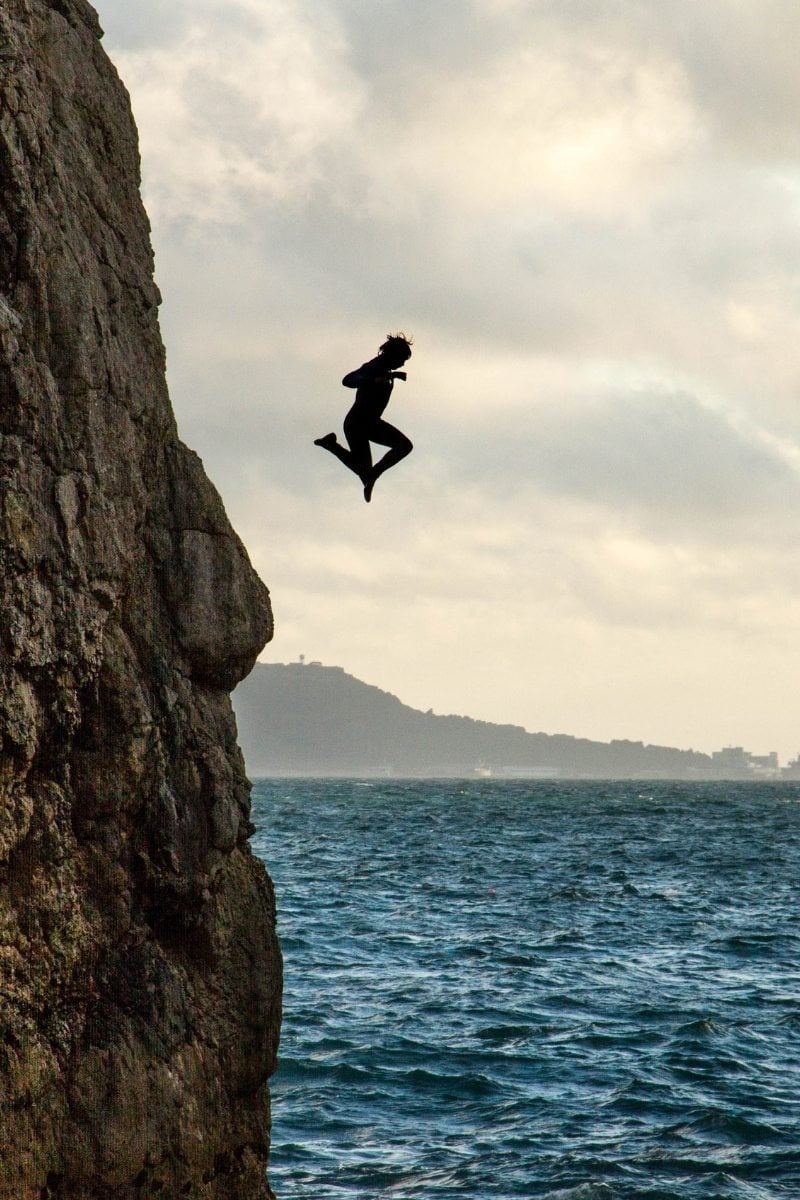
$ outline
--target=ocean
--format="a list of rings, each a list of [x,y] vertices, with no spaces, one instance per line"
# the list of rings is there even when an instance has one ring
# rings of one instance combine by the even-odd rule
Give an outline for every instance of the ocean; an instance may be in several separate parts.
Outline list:
[[[273,1144],[270,1178],[279,1200],[550,1198],[554,1200],[770,1200],[800,1195],[800,784],[485,781],[261,780],[253,788],[254,847],[274,876],[286,976],[280,1068],[273,1080]]]

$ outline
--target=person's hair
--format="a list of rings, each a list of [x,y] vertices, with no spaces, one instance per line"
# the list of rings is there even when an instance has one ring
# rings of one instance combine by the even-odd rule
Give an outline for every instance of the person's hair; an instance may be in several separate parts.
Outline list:
[[[406,357],[410,357],[412,352],[411,347],[413,339],[402,332],[398,331],[397,333],[387,335],[387,339],[380,347],[380,351],[395,350],[403,350]]]

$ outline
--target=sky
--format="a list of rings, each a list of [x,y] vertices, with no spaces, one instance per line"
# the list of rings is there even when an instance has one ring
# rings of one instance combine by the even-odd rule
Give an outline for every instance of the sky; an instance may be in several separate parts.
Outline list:
[[[732,744],[787,760],[800,750],[797,692],[800,685],[800,238],[800,5],[791,0],[336,0],[96,0],[107,48],[130,92],[141,139],[144,199],[151,218],[171,395],[182,438],[200,454],[258,571],[271,590],[277,632],[262,661],[320,660],[391,692],[413,707],[599,739],[625,738],[706,751]],[[414,441],[414,453],[380,480],[367,506],[357,479],[312,440],[340,426],[353,396],[340,382],[398,328],[415,338],[406,383],[397,383],[386,416]]]

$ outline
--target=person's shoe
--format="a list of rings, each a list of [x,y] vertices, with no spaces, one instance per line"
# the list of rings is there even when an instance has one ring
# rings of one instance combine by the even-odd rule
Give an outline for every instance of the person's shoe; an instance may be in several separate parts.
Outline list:
[[[373,476],[365,481],[364,490],[364,498],[366,502],[370,502],[374,485],[376,480]]]
[[[314,444],[322,447],[328,449],[337,444],[337,437],[335,433],[331,432],[329,434],[314,440]]]

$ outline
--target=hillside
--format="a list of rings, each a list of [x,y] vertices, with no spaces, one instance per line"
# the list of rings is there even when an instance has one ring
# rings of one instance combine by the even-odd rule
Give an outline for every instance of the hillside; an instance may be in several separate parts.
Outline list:
[[[291,664],[258,664],[233,695],[240,740],[250,776],[319,775],[474,776],[478,770],[504,775],[678,778],[709,770],[710,758],[703,754],[628,741],[597,742],[565,735],[531,734],[520,726],[493,724],[463,716],[427,714],[403,704],[397,697],[360,681],[336,667],[295,663]]]
[[[2,0],[0,7],[0,641],[0,1200],[271,1200],[266,1171],[270,1140],[269,1076],[275,1068],[281,1016],[282,970],[271,881],[250,848],[250,798],[229,696],[272,634],[271,604],[198,457],[180,441],[167,390],[149,226],[141,201],[138,139],[127,92],[103,49],[97,14],[87,0]]]

